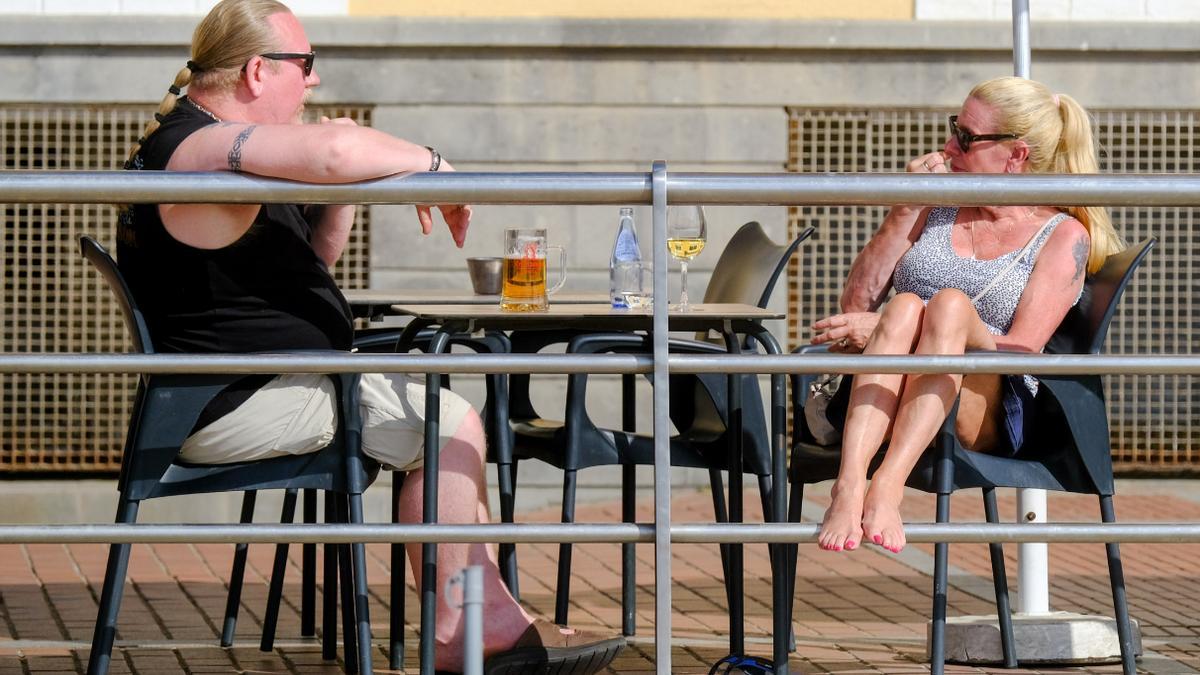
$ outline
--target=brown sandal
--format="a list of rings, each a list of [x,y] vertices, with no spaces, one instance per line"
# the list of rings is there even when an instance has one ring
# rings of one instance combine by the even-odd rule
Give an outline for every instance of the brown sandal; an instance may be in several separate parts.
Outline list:
[[[578,631],[564,635],[558,625],[546,620],[539,619],[532,623],[511,649],[495,654],[486,660],[484,666],[485,675],[500,675],[538,673],[552,673],[566,675],[591,675],[605,668],[625,645],[624,637],[609,637]]]

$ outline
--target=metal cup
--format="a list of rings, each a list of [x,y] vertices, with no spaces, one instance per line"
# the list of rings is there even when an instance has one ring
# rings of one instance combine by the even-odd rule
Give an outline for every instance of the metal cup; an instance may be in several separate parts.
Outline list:
[[[498,295],[501,290],[501,286],[503,259],[499,257],[472,257],[467,259],[467,265],[474,293],[478,295]]]

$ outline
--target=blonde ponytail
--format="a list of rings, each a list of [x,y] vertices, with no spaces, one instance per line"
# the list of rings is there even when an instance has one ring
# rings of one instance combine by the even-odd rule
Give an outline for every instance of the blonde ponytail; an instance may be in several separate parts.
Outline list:
[[[178,72],[166,95],[164,96],[154,117],[145,127],[142,134],[130,151],[125,165],[126,169],[134,168],[135,158],[148,137],[158,129],[163,119],[174,110],[183,89],[191,83],[193,78],[193,73],[190,63]]]
[[[1017,135],[1029,146],[1029,157],[1026,165],[1028,173],[1093,174],[1099,170],[1089,116],[1085,109],[1067,94],[1054,94],[1044,85],[1036,81],[1015,77],[1003,77],[989,80],[975,87],[969,95],[998,109],[1000,122],[997,132]],[[1089,233],[1091,246],[1087,268],[1090,274],[1098,271],[1108,256],[1123,249],[1124,245],[1113,226],[1107,209],[1103,207],[1059,206],[1084,225]]]

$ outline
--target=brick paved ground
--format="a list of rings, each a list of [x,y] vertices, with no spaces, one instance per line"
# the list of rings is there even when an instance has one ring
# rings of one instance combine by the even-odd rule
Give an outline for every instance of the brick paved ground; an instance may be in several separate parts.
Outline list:
[[[272,547],[252,546],[237,646],[227,651],[216,647],[233,547],[222,545],[134,546],[113,673],[341,672],[340,664],[322,662],[317,643],[298,639],[298,567],[290,569],[276,651],[264,655],[256,649]],[[929,612],[931,546],[911,546],[898,557],[870,547],[850,554],[834,554],[803,546],[794,622],[799,648],[792,667],[803,673],[903,673],[928,671],[923,659],[925,625]],[[83,672],[105,562],[105,547],[97,545],[0,546],[0,674]],[[1200,665],[1200,545],[1126,545],[1123,550],[1133,615],[1141,620],[1147,654],[1140,665],[1148,673],[1196,672]],[[728,626],[716,546],[678,545],[673,557],[673,670],[682,673],[702,673],[726,651]],[[575,556],[572,623],[584,628],[612,631],[619,623],[619,546],[580,545]],[[1097,615],[1112,613],[1102,545],[1058,545],[1051,547],[1051,607]],[[951,550],[950,615],[994,613],[986,597],[990,566],[984,545],[955,545]],[[653,547],[639,546],[638,634],[612,667],[615,673],[653,672]],[[747,641],[750,652],[770,656],[770,582],[765,545],[747,547]],[[1200,504],[1184,496],[1159,493],[1152,484],[1117,497],[1117,512],[1123,521],[1200,521]],[[526,546],[520,548],[523,599],[539,614],[552,614],[556,546]],[[387,548],[371,546],[369,566],[377,667],[388,663],[382,651],[387,629]],[[1092,520],[1096,512],[1095,499],[1052,494],[1050,508],[1054,520]],[[677,522],[711,521],[709,495],[698,492],[676,496],[674,517]],[[914,493],[906,502],[906,521],[932,520],[932,498]],[[617,503],[580,507],[579,521],[610,522],[619,519]],[[983,520],[978,495],[955,496],[955,517]],[[417,607],[412,593],[407,606],[409,668],[415,668]],[[806,513],[819,515],[828,498],[820,493],[809,496]],[[1115,673],[1117,666],[1049,670],[1045,672]],[[1034,672],[951,666],[949,673]],[[1001,513],[1013,513],[1013,495],[1001,494]],[[554,520],[555,512],[525,514],[527,520]],[[1015,547],[1008,547],[1011,569],[1015,570]],[[746,513],[759,511],[749,496]]]

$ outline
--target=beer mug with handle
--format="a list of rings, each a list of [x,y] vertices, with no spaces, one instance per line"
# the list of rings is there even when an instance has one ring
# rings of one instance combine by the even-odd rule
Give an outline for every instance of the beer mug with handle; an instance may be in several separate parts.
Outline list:
[[[561,288],[565,282],[565,252],[562,246],[551,246],[546,244],[546,230],[539,228],[513,228],[505,230],[504,237],[505,241],[501,301],[501,310],[523,312],[548,310],[548,296]],[[547,250],[556,250],[558,257],[559,278],[555,285],[547,289]]]

